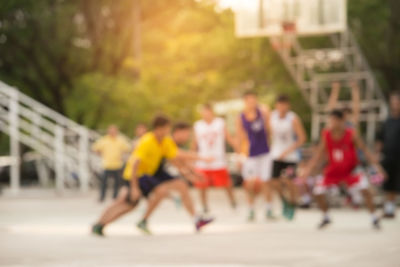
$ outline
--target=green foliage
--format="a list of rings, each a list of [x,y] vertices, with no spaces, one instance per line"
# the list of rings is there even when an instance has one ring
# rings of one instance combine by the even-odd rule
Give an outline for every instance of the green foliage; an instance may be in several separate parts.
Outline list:
[[[0,79],[16,86],[29,95],[75,120],[92,128],[104,129],[108,123],[118,123],[127,134],[132,133],[135,123],[146,122],[157,112],[164,112],[176,119],[192,120],[196,118],[196,105],[206,101],[217,101],[239,97],[244,90],[252,88],[272,98],[278,93],[285,92],[295,99],[294,109],[309,123],[309,110],[278,57],[269,44],[268,40],[263,38],[239,39],[234,36],[234,18],[232,12],[217,10],[213,0],[141,0],[44,0],[26,1],[2,0],[0,4]],[[385,88],[399,88],[400,55],[399,20],[396,16],[398,8],[398,1],[363,0],[349,0],[350,24]],[[141,3],[141,35],[134,36],[133,29],[136,23],[133,11]],[[134,42],[141,42],[141,55],[133,55]],[[316,39],[309,44],[324,43],[323,39]],[[375,40],[387,40],[382,43]]]

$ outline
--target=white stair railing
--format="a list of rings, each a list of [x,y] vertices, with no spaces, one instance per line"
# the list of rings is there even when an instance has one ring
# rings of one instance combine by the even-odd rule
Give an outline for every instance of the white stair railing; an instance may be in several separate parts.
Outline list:
[[[296,37],[292,35],[284,35],[275,37],[271,37],[271,42],[274,46],[279,45],[278,53],[293,79],[295,81],[312,110],[312,139],[317,141],[322,126],[326,120],[326,107],[333,82],[341,82],[344,88],[350,83],[357,82],[360,89],[360,121],[366,123],[366,137],[368,144],[372,145],[374,140],[378,121],[384,120],[387,115],[387,104],[381,89],[369,65],[350,30],[349,31],[331,35],[332,47],[325,48],[304,49]],[[338,100],[338,107],[352,106],[351,92],[347,92],[347,98]]]
[[[56,187],[59,191],[64,189],[66,177],[73,175],[78,177],[80,189],[85,192],[89,189],[89,185],[92,172],[98,172],[101,170],[100,161],[97,155],[90,150],[90,146],[99,136],[99,134],[65,117],[31,98],[12,87],[0,81],[0,130],[10,136],[10,150],[11,156],[15,159],[11,167],[11,189],[15,192],[19,190],[19,157],[19,143],[22,143],[32,148],[48,160],[56,175]]]

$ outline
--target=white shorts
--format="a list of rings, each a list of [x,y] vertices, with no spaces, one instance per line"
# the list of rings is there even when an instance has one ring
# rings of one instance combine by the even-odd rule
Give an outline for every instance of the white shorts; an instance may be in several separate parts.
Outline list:
[[[265,154],[262,154],[257,156],[249,157],[246,159],[243,165],[242,171],[242,175],[244,180],[256,179],[257,178],[264,182],[270,180],[272,172],[272,159],[269,153]]]

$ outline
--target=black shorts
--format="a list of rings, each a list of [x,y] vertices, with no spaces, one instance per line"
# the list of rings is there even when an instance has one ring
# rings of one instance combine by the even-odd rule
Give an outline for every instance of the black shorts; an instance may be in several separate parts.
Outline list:
[[[152,191],[159,185],[165,182],[171,181],[171,180],[175,179],[174,177],[163,171],[158,170],[154,176],[146,175],[141,176],[138,181],[139,188],[141,192],[141,193],[144,197],[148,198]],[[130,190],[131,188],[130,181],[124,180],[124,186],[128,186],[129,193],[128,198],[130,195]]]
[[[400,193],[400,162],[392,161],[384,161],[383,160],[382,165],[387,174],[387,178],[383,185],[383,187],[384,191],[389,192]]]
[[[284,171],[288,169],[288,168],[292,168],[293,170],[293,175],[288,175],[290,179],[291,178],[295,178],[295,172],[297,165],[297,163],[292,162],[288,162],[276,160],[273,161],[272,172],[272,177],[273,179],[277,179],[283,176],[284,175]]]

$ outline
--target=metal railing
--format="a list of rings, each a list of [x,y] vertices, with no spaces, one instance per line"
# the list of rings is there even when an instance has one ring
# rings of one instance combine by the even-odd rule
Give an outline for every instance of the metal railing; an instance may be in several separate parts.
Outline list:
[[[73,176],[78,178],[80,189],[85,193],[89,188],[90,179],[93,172],[99,172],[101,168],[99,157],[89,149],[91,145],[100,135],[96,132],[82,126],[38,102],[14,88],[0,81],[0,130],[10,136],[10,151],[11,157],[15,159],[11,167],[11,189],[15,192],[19,190],[19,183],[20,177],[19,169],[20,159],[19,143],[22,143],[33,149],[47,159],[55,173],[55,182],[57,190],[63,190],[65,185],[66,176]]]

